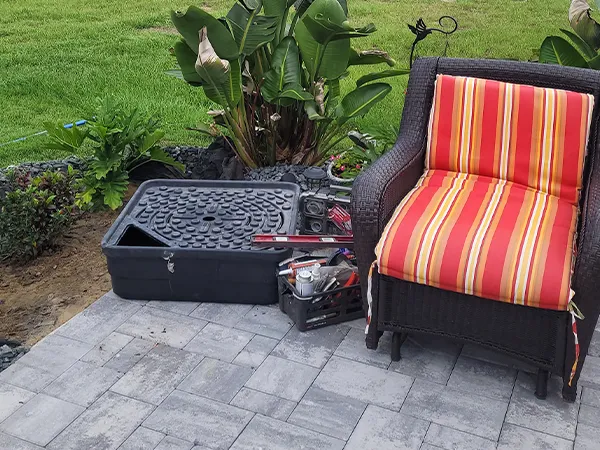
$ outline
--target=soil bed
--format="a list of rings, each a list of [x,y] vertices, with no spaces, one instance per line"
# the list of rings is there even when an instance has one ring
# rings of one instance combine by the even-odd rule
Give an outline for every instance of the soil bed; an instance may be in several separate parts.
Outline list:
[[[111,289],[110,277],[107,271],[105,258],[101,252],[100,241],[119,213],[111,211],[84,215],[74,225],[62,241],[60,247],[51,253],[45,254],[24,266],[0,265],[0,337],[32,345],[43,337],[81,311]]]

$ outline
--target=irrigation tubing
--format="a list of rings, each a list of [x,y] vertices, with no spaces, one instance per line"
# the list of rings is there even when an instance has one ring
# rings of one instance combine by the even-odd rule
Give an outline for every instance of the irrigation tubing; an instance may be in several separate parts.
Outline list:
[[[45,130],[33,134],[16,139],[0,144],[0,147],[3,147],[12,144],[24,141],[27,139],[38,136],[44,135],[49,133]],[[87,123],[87,120],[80,120],[75,122],[66,124],[65,123],[64,128],[68,129],[73,127],[74,126],[81,126]]]

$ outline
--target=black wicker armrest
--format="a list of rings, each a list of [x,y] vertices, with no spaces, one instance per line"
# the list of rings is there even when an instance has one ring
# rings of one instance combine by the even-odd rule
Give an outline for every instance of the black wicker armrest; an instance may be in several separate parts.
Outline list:
[[[413,188],[424,169],[424,158],[427,136],[427,131],[437,69],[438,58],[423,58],[416,61],[411,71],[398,139],[395,146],[358,177],[353,186],[351,209],[356,254],[358,261],[361,280],[365,290],[369,266],[374,259],[374,249],[386,223],[402,198]]]

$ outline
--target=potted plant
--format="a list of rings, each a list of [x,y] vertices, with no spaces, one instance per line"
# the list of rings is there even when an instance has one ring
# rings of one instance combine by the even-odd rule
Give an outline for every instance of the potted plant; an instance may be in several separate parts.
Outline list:
[[[339,154],[330,156],[330,160],[327,167],[327,173],[329,178],[333,183],[340,184],[352,183],[358,174],[385,153],[395,143],[397,136],[397,130],[391,127],[383,127],[373,128],[363,133],[352,131],[347,134],[353,144],[351,148]]]
[[[371,24],[355,28],[347,19],[347,0],[238,0],[224,18],[218,19],[201,9],[191,5],[186,12],[172,12],[172,21],[183,38],[172,48],[180,68],[169,72],[194,86],[201,86],[206,96],[219,106],[208,113],[212,118],[212,124],[200,126],[196,129],[211,136],[227,135],[231,140],[237,156],[249,168],[273,165],[278,162],[297,164],[319,164],[343,140],[350,121],[365,114],[391,91],[391,86],[378,80],[408,73],[408,69],[392,69],[371,73],[360,78],[355,89],[342,97],[339,83],[354,65],[386,64],[391,67],[396,63],[386,52],[375,49],[360,52],[351,46],[352,40],[372,34],[377,29]]]

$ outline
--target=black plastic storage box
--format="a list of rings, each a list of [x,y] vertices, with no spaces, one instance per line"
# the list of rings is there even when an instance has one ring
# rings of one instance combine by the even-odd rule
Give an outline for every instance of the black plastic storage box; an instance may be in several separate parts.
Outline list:
[[[279,293],[279,308],[293,320],[300,331],[304,331],[365,317],[362,300],[360,283],[327,291],[304,297],[300,296],[294,285],[289,282],[287,275],[278,276]],[[310,257],[315,259],[319,257]]]
[[[251,237],[256,234],[294,234],[296,225],[299,187],[291,183],[274,183],[230,181],[152,180],[142,184],[103,239],[101,248],[106,256],[114,292],[122,297],[131,299],[199,301],[237,303],[266,304],[276,303],[278,298],[277,278],[273,274],[281,261],[291,256],[293,249],[256,249],[251,247]]]

